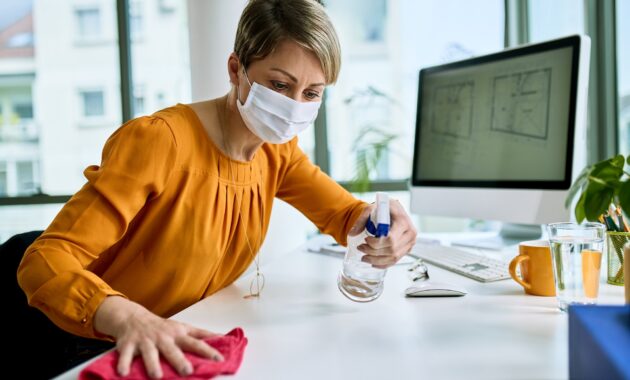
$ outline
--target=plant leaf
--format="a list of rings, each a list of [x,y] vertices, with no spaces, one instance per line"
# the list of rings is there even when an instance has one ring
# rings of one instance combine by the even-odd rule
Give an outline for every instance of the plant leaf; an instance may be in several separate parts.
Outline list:
[[[603,181],[608,183],[612,186],[618,185],[619,180],[623,174],[623,169],[619,167],[610,165],[611,166],[603,166],[595,167],[590,173],[589,177],[597,178]]]
[[[619,200],[620,206],[624,211],[626,215],[630,215],[630,179],[622,183],[618,191],[618,195],[617,195]]]
[[[361,150],[356,151],[355,166],[356,172],[354,179],[353,179],[351,188],[353,192],[363,193],[368,191],[369,187],[369,165],[366,151],[363,149],[359,149]]]
[[[578,224],[582,223],[582,222],[585,218],[585,211],[584,206],[585,192],[583,192],[580,197],[576,205],[575,210],[575,214]]]
[[[609,166],[615,167],[623,167],[623,162],[621,162],[621,166],[620,165],[620,160],[623,160],[623,156],[619,155],[616,156],[608,159],[606,159],[598,162],[594,164],[593,165],[594,168],[607,167],[611,167]]]
[[[625,163],[625,157],[622,155],[617,155],[609,160],[612,166],[620,168],[623,168]]]
[[[630,156],[629,154],[626,161],[629,166],[630,164]]]
[[[583,169],[569,189],[565,202],[565,208],[569,208],[571,205],[571,203],[576,195],[580,191],[587,185],[588,181],[588,177],[593,166],[588,166]]]
[[[600,184],[596,182],[589,182],[584,194],[584,210],[586,219],[590,221],[598,221],[598,217],[602,214],[605,213],[612,201],[614,194],[614,189]]]

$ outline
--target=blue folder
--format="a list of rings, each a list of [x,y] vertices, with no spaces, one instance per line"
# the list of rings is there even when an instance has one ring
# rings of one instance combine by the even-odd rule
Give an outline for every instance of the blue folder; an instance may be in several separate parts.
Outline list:
[[[587,306],[569,306],[569,375],[571,379],[621,379],[630,380],[630,305],[622,306],[608,306],[591,305]]]

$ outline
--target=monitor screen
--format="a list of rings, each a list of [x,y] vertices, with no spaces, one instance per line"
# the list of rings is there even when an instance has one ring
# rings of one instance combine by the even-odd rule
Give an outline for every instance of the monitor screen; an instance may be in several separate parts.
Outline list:
[[[439,186],[550,189],[566,189],[570,186],[572,162],[577,72],[576,64],[579,53],[579,37],[576,36],[444,65],[427,68],[420,71],[416,134],[412,181],[414,186]]]

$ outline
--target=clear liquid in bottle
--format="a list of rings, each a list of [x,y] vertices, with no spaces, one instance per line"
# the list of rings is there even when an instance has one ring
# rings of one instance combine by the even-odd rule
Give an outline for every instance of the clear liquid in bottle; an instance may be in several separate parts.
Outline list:
[[[389,199],[387,193],[377,193],[377,206],[368,220],[368,226],[363,232],[355,236],[348,236],[348,249],[344,257],[343,266],[338,278],[338,286],[341,292],[349,299],[356,302],[369,302],[375,300],[382,294],[386,269],[375,268],[370,264],[362,261],[363,253],[356,248],[364,243],[367,236],[386,236],[389,228]]]

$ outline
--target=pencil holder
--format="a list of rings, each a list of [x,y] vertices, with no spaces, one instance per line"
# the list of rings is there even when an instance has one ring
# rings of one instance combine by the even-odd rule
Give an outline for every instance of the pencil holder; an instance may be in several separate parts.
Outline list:
[[[624,245],[630,241],[630,232],[607,232],[606,244],[608,265],[607,270],[607,283],[615,285],[624,285]]]

